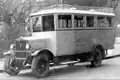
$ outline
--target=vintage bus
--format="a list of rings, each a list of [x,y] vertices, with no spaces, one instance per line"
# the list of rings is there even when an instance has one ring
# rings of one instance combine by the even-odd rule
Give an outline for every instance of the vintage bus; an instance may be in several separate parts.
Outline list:
[[[69,66],[74,65],[73,61],[74,62],[91,62],[92,67],[97,67],[101,65],[102,59],[106,57],[108,48],[109,49],[113,49],[114,47],[115,37],[115,33],[114,18],[115,14],[114,13],[102,12],[95,10],[92,9],[88,10],[81,10],[74,7],[70,7],[70,6],[66,7],[65,3],[63,6],[59,5],[52,7],[47,8],[31,14],[30,17],[30,23],[31,25],[29,31],[30,36],[26,37],[22,37],[18,39],[16,39],[15,44],[11,44],[10,49],[9,51],[4,53],[5,57],[5,63],[4,67],[6,72],[10,75],[16,75],[23,69],[28,65],[31,66],[32,71],[35,76],[39,77],[43,77],[47,75],[49,71],[49,67],[56,65],[60,65],[65,64]]]

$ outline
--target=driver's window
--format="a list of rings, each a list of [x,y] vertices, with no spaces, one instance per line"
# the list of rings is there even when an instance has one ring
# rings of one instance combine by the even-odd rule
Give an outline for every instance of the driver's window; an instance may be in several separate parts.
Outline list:
[[[43,27],[43,31],[54,31],[54,16],[52,15],[46,15],[48,16],[44,16],[42,17]]]
[[[33,25],[32,23],[33,28],[33,32],[40,32],[41,30],[41,26],[42,28],[41,23],[41,16],[36,16],[38,17],[34,17],[32,20]]]

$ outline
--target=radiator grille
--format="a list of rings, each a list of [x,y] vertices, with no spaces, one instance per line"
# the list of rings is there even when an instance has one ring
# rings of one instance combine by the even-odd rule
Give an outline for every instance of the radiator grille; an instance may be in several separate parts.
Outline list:
[[[16,41],[16,49],[15,54],[16,58],[26,58],[27,57],[26,48],[26,41],[22,40],[20,41]]]
[[[26,50],[26,41],[22,41],[24,40],[20,41],[16,41],[16,50]]]

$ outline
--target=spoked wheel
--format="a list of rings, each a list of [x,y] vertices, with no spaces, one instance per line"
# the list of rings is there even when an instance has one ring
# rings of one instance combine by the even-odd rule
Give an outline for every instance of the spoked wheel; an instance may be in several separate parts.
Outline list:
[[[101,66],[102,60],[102,54],[100,50],[96,48],[94,53],[94,57],[92,61],[91,62],[91,63],[93,67],[97,67]]]
[[[5,56],[4,66],[5,72],[12,76],[15,75],[16,75],[20,72],[21,68],[17,67],[16,65],[15,67],[15,59],[11,56]]]
[[[48,55],[47,55],[43,53],[44,54],[40,54],[40,55],[33,58],[32,65],[32,71],[33,75],[34,75],[39,78],[42,77],[44,77],[48,74],[49,70],[49,60]]]

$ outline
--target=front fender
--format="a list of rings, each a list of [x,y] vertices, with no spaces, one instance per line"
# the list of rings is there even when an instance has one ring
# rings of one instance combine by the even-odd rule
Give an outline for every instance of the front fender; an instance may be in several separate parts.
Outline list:
[[[14,50],[10,50],[8,51],[3,53],[4,57],[6,55],[14,55]]]
[[[38,53],[42,50],[36,50],[35,52],[31,54],[31,56],[35,56],[39,54]]]

